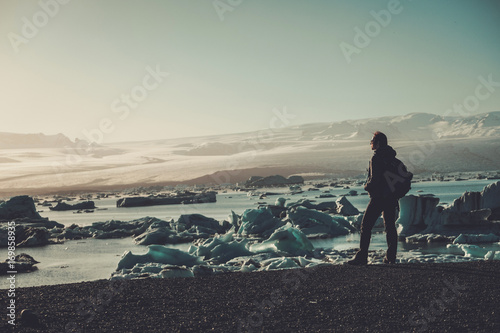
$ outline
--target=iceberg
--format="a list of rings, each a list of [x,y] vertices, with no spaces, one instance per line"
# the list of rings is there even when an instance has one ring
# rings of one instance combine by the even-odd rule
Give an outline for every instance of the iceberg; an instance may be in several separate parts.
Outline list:
[[[85,201],[80,203],[74,204],[70,204],[63,202],[58,202],[56,206],[52,207],[53,206],[49,206],[49,209],[55,211],[79,210],[90,210],[98,208],[95,205],[94,201]]]
[[[311,254],[314,249],[314,247],[303,232],[291,225],[291,223],[288,223],[278,229],[266,240],[262,242],[250,245],[250,251],[255,253],[270,252],[278,252],[287,254],[290,256],[299,256],[307,254]]]
[[[312,203],[309,199],[300,199],[300,200],[286,204],[286,208],[290,209],[295,207],[302,206],[306,208],[311,209],[322,211],[328,211],[337,212],[337,203],[332,201],[333,202],[327,202],[327,201],[316,204]]]
[[[453,236],[446,236],[438,234],[430,233],[432,234],[415,234],[406,238],[406,243],[423,243],[421,242],[428,243],[448,243],[453,242],[454,238]]]
[[[212,218],[199,214],[186,214],[180,216],[178,220],[172,226],[176,231],[180,232],[184,231],[189,230],[194,227],[209,233],[215,234],[216,233],[224,233],[230,228],[229,223],[223,225],[218,221]]]
[[[484,248],[477,245],[469,244],[447,244],[447,248],[451,250],[458,249],[463,253],[465,258],[477,259],[492,260],[500,260],[500,252],[494,251],[490,251]]]
[[[480,202],[481,208],[487,208],[491,209],[492,213],[489,219],[492,220],[500,220],[500,182],[496,182],[486,186],[481,193],[481,200]]]
[[[271,270],[284,269],[292,269],[301,267],[291,258],[287,257],[280,257],[282,258],[277,258],[271,259],[265,262],[262,262],[263,269],[260,269],[267,271]]]
[[[500,251],[488,251],[484,258],[486,260],[500,260]]]
[[[283,257],[274,252],[266,252],[262,253],[258,253],[256,254],[252,253],[251,255],[245,256],[236,257],[226,262],[226,265],[235,266],[246,266],[253,265],[257,268],[260,268],[262,263],[263,262],[270,259],[281,257]]]
[[[191,267],[198,264],[202,264],[204,262],[198,257],[177,249],[174,249],[159,245],[149,245],[147,254],[141,255],[133,255],[131,251],[126,251],[119,262],[116,270],[129,269],[133,268],[136,264],[153,263],[157,263]]]
[[[207,240],[199,246],[191,246],[188,252],[197,256],[204,257],[205,261],[211,259],[212,261],[224,263],[234,258],[242,256],[247,256],[252,254],[247,247],[248,240],[246,239],[239,241],[234,240],[226,242],[220,240],[220,239],[215,238]]]
[[[218,262],[227,262],[227,261],[237,257],[250,255],[251,253],[247,247],[248,239],[243,239],[245,240],[239,241],[234,240],[228,243],[224,243],[220,244],[213,248],[211,252],[211,259],[212,259]]]
[[[253,264],[251,263],[247,264],[243,264],[240,269],[240,272],[245,273],[256,271],[259,269]]]
[[[79,239],[93,237],[97,239],[122,238],[131,236],[135,236],[145,232],[150,225],[156,222],[166,222],[156,218],[146,217],[126,222],[113,220],[111,220],[104,222],[95,222],[88,226],[80,227],[74,224],[65,228],[62,225],[61,228],[55,228],[51,230],[50,238],[56,238],[60,240],[65,240]]]
[[[489,251],[483,248],[476,245],[475,245],[464,244],[459,246],[462,250],[464,253],[464,257],[480,258],[484,258],[487,254]]]
[[[237,233],[244,236],[255,235],[267,238],[277,229],[285,224],[281,219],[274,217],[271,210],[266,207],[258,209],[246,209],[241,217],[241,225]]]
[[[309,236],[315,235],[319,236],[323,235],[331,237],[349,234],[350,231],[354,231],[354,227],[352,227],[349,221],[343,217],[330,215],[319,211],[306,208],[301,206],[297,206],[289,210],[288,215],[289,220],[305,234]]]
[[[500,236],[491,233],[489,234],[461,234],[452,242],[455,244],[460,244],[481,243],[492,243],[500,241]]]
[[[229,223],[235,231],[239,231],[238,230],[241,224],[240,220],[240,216],[233,211],[231,209],[231,213],[228,218],[229,222],[228,220]]]
[[[136,244],[140,245],[163,244],[174,244],[180,242],[176,232],[170,228],[170,223],[163,221],[154,221],[148,228],[148,229],[138,236],[135,239]]]
[[[359,210],[352,205],[345,196],[342,196],[336,200],[337,209],[337,213],[346,216],[351,216],[360,214]]]
[[[231,229],[230,231],[223,235],[216,236],[206,240],[198,246],[193,245],[188,249],[188,253],[199,257],[203,257],[205,261],[211,259],[212,261],[224,263],[236,257],[247,256],[252,254],[248,249],[247,244],[249,240],[244,238],[242,241],[235,241],[233,235],[235,230]]]
[[[172,244],[190,242],[196,239],[203,238],[207,238],[214,234],[226,232],[232,225],[231,223],[226,221],[222,224],[218,221],[212,218],[206,217],[200,214],[192,214],[188,215],[181,215],[177,221],[173,221],[168,222],[160,220],[154,220],[144,232],[135,238],[136,243],[140,245],[144,245],[159,244],[157,245]],[[238,217],[233,211],[234,216]]]
[[[211,203],[216,202],[216,193],[214,192],[195,193],[191,192],[185,192],[183,193],[176,193],[175,195],[166,197],[166,196],[155,197],[151,196],[147,197],[127,197],[118,199],[116,203],[116,207],[139,207],[150,206],[163,205],[184,204],[207,203]]]
[[[223,235],[217,235],[214,237],[205,240],[201,242],[198,246],[192,245],[188,248],[188,253],[195,255],[199,257],[205,257],[205,259],[211,258],[211,251],[217,246],[221,244],[228,243],[234,240],[233,233],[234,235],[234,230],[230,230],[230,231]]]
[[[408,195],[399,200],[400,210],[399,217],[396,223],[402,227],[398,234],[403,237],[409,236],[419,232],[424,233],[423,231],[427,228],[429,221],[436,219],[439,213],[436,207],[439,202],[439,198],[422,196]]]
[[[406,237],[418,233],[436,233],[448,235],[457,235],[468,232],[481,233],[491,233],[500,235],[500,224],[492,222],[496,219],[500,218],[500,182],[496,182],[485,187],[482,192],[466,192],[458,198],[450,205],[445,207],[437,206],[439,202],[439,198],[424,196],[409,195],[400,199],[400,214],[397,222],[400,226],[400,237]]]
[[[346,235],[356,230],[355,225],[360,223],[363,214],[352,215],[346,198],[342,197],[335,204],[335,212],[343,215],[331,214],[317,210],[318,206],[307,200],[301,200],[285,205],[285,199],[278,198],[275,207],[286,211],[287,217],[277,218],[270,206],[247,210],[240,216],[232,211],[227,221],[220,222],[199,214],[183,215],[176,221],[149,220],[146,230],[143,224],[129,227],[115,225],[130,232],[145,229],[135,240],[141,244],[160,242],[164,243],[191,239],[196,240],[187,252],[169,248],[161,245],[149,245],[147,254],[141,255],[125,252],[112,279],[125,278],[158,277],[158,278],[203,276],[227,272],[247,272],[304,267],[344,262],[353,255],[354,249],[342,251],[315,249],[307,237]],[[400,200],[401,211],[398,220],[402,235],[407,237],[408,242],[455,242],[448,246],[452,254],[419,254],[405,259],[401,257],[400,262],[434,262],[484,260],[498,260],[500,253],[471,244],[481,242],[496,242],[500,240],[493,226],[499,223],[487,221],[492,209],[498,209],[490,202],[491,207],[483,207],[483,202],[496,194],[497,186],[489,186],[479,195],[464,195],[462,199],[447,207],[438,206],[439,199],[431,196],[406,196]],[[371,263],[382,263],[384,251],[371,256]],[[477,227],[488,226],[478,232]],[[485,229],[491,231],[482,234]],[[255,235],[259,238],[248,238]]]
[[[484,187],[481,192],[466,192],[460,197],[454,200],[453,204],[449,206],[450,210],[461,213],[486,209],[490,209],[492,212],[500,208],[500,182],[495,182]]]

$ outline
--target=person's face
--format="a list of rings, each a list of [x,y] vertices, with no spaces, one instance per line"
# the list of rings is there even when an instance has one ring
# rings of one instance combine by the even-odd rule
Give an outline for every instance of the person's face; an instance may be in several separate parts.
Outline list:
[[[374,150],[378,149],[379,147],[379,142],[374,143],[374,139],[372,138],[371,142],[370,140],[371,149]]]

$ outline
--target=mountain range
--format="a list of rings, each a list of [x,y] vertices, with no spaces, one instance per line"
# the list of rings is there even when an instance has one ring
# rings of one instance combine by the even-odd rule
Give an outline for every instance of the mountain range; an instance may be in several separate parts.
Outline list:
[[[0,133],[0,182],[3,193],[69,190],[91,190],[121,188],[140,185],[171,184],[233,183],[245,180],[253,175],[264,176],[276,174],[287,176],[294,174],[321,177],[338,177],[362,175],[366,170],[371,154],[369,143],[374,131],[382,131],[388,136],[390,144],[413,173],[472,171],[491,171],[500,169],[500,111],[461,117],[447,117],[426,113],[414,113],[402,116],[383,117],[337,122],[303,124],[281,128],[269,128],[261,131],[163,140],[92,145],[72,141],[63,135],[23,134]]]

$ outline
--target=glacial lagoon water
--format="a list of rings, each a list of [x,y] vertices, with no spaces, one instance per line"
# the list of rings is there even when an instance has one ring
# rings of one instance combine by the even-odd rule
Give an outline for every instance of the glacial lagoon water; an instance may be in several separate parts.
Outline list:
[[[39,262],[37,271],[26,274],[18,274],[16,283],[18,287],[23,287],[69,283],[109,278],[111,274],[116,268],[122,254],[129,250],[136,254],[145,254],[148,247],[136,245],[131,237],[122,239],[90,239],[67,241],[63,244],[44,246],[45,247],[18,249],[19,253],[23,252],[32,256]],[[316,191],[306,191],[300,194],[292,195],[287,194],[270,196],[262,200],[255,196],[249,197],[246,192],[218,193],[216,203],[126,208],[116,208],[116,198],[107,198],[95,201],[96,206],[101,209],[91,213],[76,214],[71,211],[57,212],[46,209],[39,213],[43,216],[68,226],[74,223],[81,226],[90,225],[94,222],[113,220],[128,221],[147,216],[163,219],[176,219],[182,214],[200,214],[220,220],[225,220],[232,210],[241,215],[245,209],[257,207],[259,203],[273,204],[280,195],[293,202],[305,198],[319,202],[336,200],[336,198],[316,198],[325,190],[337,196],[342,195],[354,190],[360,194],[364,192],[361,186],[355,186],[348,189],[326,187]],[[466,191],[480,191],[495,180],[467,180],[463,181],[439,182],[424,182],[414,183],[409,194],[433,194],[440,199],[441,204],[450,204]],[[341,250],[358,247],[359,241],[359,233],[350,235],[313,241],[314,247],[330,248]],[[399,254],[418,249],[424,253],[448,253],[444,245],[410,245],[399,242]],[[370,199],[366,195],[348,196],[349,201],[362,212]],[[385,249],[386,245],[384,233],[376,233],[373,237],[370,249]],[[178,244],[170,246],[186,251],[190,244]],[[267,192],[286,192],[288,189],[268,189]],[[499,246],[491,245],[492,249],[500,250]]]

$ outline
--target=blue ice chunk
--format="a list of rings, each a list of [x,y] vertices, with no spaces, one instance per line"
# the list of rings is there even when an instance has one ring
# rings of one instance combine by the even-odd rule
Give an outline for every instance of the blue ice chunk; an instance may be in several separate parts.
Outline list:
[[[232,241],[228,243],[223,243],[216,246],[211,252],[211,259],[221,262],[226,262],[234,258],[243,256],[247,256],[252,254],[247,247],[248,239],[244,239],[240,242],[236,241]]]
[[[242,266],[240,265],[251,263],[257,266],[261,266],[259,264],[268,259],[280,257],[279,255],[273,252],[265,252],[263,253],[253,254],[249,256],[244,256],[236,257],[226,262],[227,265],[231,265]]]
[[[204,258],[205,259],[210,257],[211,251],[210,249],[203,245],[195,246],[192,245],[188,250],[188,253],[195,256]]]
[[[304,207],[310,209],[318,210],[323,211],[336,211],[337,207],[337,203],[333,201],[329,202],[325,201],[326,202],[321,202],[317,204],[313,203],[312,201],[308,199],[303,198],[295,202],[290,202],[286,204],[286,208],[290,209],[296,207]]]
[[[117,270],[120,270],[124,268],[132,268],[139,263],[158,263],[175,265],[180,266],[186,266],[190,267],[197,264],[201,264],[202,260],[198,257],[177,249],[174,249],[159,245],[149,245],[147,254],[141,255],[134,255],[128,250],[123,256],[118,265]]]
[[[210,259],[220,262],[225,262],[236,257],[247,256],[252,254],[247,247],[248,240],[235,241],[233,235],[235,230],[231,229],[228,233],[208,239],[198,246],[192,246],[188,249],[189,253],[200,257],[204,257],[205,260]]]
[[[145,263],[151,260],[150,259],[147,255],[148,254],[142,255],[135,255],[130,251],[126,251],[123,255],[121,259],[118,264],[117,271],[121,270],[125,268],[132,269],[136,264],[141,263]]]
[[[239,231],[238,230],[241,224],[240,217],[240,216],[233,211],[231,211],[231,215],[229,215],[228,220],[229,218],[229,223],[231,224],[235,231]]]
[[[458,246],[464,251],[464,255],[465,257],[478,258],[484,258],[487,254],[489,252],[488,250],[483,248],[476,245],[463,244]]]
[[[144,267],[142,267],[141,273],[152,273],[156,274],[161,272],[163,269],[162,265],[161,264],[149,263],[150,264],[145,264]]]
[[[268,265],[266,266],[264,270],[268,270],[285,269],[299,268],[300,266],[291,258],[283,257],[285,258],[279,258]]]
[[[452,242],[455,244],[461,244],[480,243],[491,243],[500,241],[500,237],[494,234],[490,233],[491,234],[461,234]]]
[[[204,241],[198,246],[191,245],[187,252],[195,256],[204,257],[206,260],[212,257],[211,253],[213,249],[219,245],[223,244],[228,243],[234,240],[234,230],[232,229],[223,235],[218,235],[214,237],[209,238]]]
[[[227,243],[228,243],[234,240],[234,236],[233,236],[235,232],[235,228],[233,226],[231,229],[224,234],[223,235],[215,236],[218,237],[222,242]]]
[[[269,207],[265,207],[258,209],[249,209],[245,210],[241,218],[242,223],[238,231],[238,234],[246,236],[251,234],[258,235],[265,237],[269,237],[275,230],[284,225],[283,221],[273,216],[272,212]]]
[[[334,216],[315,210],[306,208],[301,206],[297,206],[288,211],[288,216],[295,226],[301,229],[306,235],[311,234],[321,234],[319,233],[327,234],[333,237],[334,236],[346,235],[350,233],[350,231],[354,229],[346,218],[338,216]]]
[[[337,212],[338,213],[345,216],[352,216],[360,214],[359,210],[352,205],[345,196],[342,196],[336,200]]]
[[[246,273],[251,272],[258,270],[258,268],[254,265],[251,263],[247,264],[243,264],[240,269],[240,272]]]
[[[286,203],[285,207],[287,208],[291,208],[301,206],[308,208],[311,208],[315,205],[308,199],[303,198],[296,201],[294,201]]]
[[[189,215],[181,215],[179,219],[175,222],[164,222],[166,221],[155,222],[150,225],[147,230],[135,238],[136,243],[140,245],[148,245],[155,244],[159,245],[168,244],[175,244],[185,242],[190,242],[194,239],[207,238],[217,233],[225,233],[232,225],[226,221],[223,226],[217,220],[198,214],[191,214]]]
[[[135,238],[136,244],[141,245],[161,244],[165,244],[169,243],[174,244],[178,242],[177,233],[166,226],[154,224],[152,224],[145,232]]]
[[[289,223],[286,224],[278,229],[265,241],[251,245],[249,250],[256,253],[267,252],[281,252],[293,256],[297,256],[309,254],[314,250],[314,247],[303,232],[293,226]]]
[[[174,224],[174,226],[179,233],[185,230],[188,230],[194,226],[201,227],[194,229],[201,230],[206,230],[203,232],[210,230],[212,234],[219,233],[224,233],[226,230],[224,226],[218,221],[212,218],[199,214],[185,214],[180,216],[178,220]]]
[[[304,257],[306,256],[301,256],[297,258],[297,259],[299,266],[304,267],[313,265],[317,265],[318,263],[322,263],[322,261],[314,260],[309,260]]]
[[[199,264],[202,262],[198,257],[190,255],[190,254],[180,250],[174,249],[159,245],[151,245],[147,254],[153,259],[152,262],[156,262],[161,263],[181,266],[182,265],[190,267],[194,265]]]
[[[230,267],[228,267],[224,265],[197,265],[190,268],[193,273],[195,277],[200,276],[205,276],[209,275],[218,274],[229,272],[235,270]]]
[[[488,251],[486,255],[484,257],[485,260],[500,260],[500,251]]]

